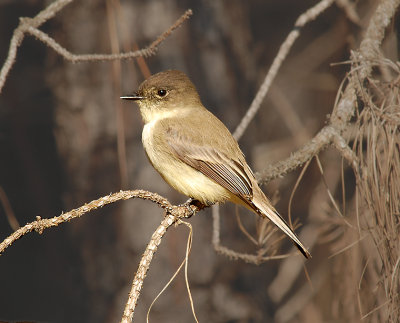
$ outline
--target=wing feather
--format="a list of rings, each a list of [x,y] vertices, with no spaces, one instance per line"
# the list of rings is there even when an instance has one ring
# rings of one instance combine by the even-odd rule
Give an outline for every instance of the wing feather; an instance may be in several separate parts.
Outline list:
[[[213,180],[238,197],[247,201],[251,198],[253,193],[251,181],[246,171],[250,169],[243,162],[238,159],[230,159],[224,152],[218,151],[213,147],[206,145],[197,145],[190,142],[183,137],[178,136],[175,132],[170,129],[167,132],[167,142],[176,156],[179,159]]]

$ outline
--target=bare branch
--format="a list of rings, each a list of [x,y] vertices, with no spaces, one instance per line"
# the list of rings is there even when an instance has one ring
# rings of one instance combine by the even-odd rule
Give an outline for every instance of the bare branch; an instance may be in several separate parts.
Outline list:
[[[78,62],[91,61],[104,61],[126,59],[135,58],[140,56],[143,57],[147,57],[155,54],[159,46],[167,37],[171,35],[173,31],[182,25],[182,23],[192,15],[192,10],[189,9],[171,26],[164,32],[160,36],[147,47],[143,49],[139,50],[122,53],[114,54],[74,54],[70,52],[59,44],[52,38],[45,33],[33,27],[28,27],[26,32],[36,37],[66,59],[74,63]]]
[[[54,2],[45,9],[38,14],[35,18],[20,18],[20,23],[18,27],[14,30],[13,36],[10,42],[10,46],[7,58],[0,72],[0,94],[1,92],[9,72],[15,62],[18,47],[20,46],[25,35],[26,29],[30,26],[34,27],[38,27],[51,18],[66,5],[74,0],[59,0]]]
[[[250,106],[248,110],[233,134],[236,139],[240,138],[259,109],[269,89],[271,84],[275,77],[283,61],[287,56],[296,39],[300,36],[300,29],[309,22],[313,20],[335,2],[332,0],[322,0],[316,5],[300,15],[296,22],[293,30],[289,34],[281,46],[264,80]]]
[[[0,244],[0,254],[4,253],[4,250],[13,244],[17,240],[28,233],[33,231],[37,231],[40,234],[46,229],[57,226],[62,223],[67,222],[75,218],[77,218],[91,211],[104,206],[105,205],[121,200],[125,200],[133,198],[140,198],[146,200],[151,200],[163,208],[170,211],[177,209],[177,207],[173,207],[165,198],[157,194],[143,190],[132,190],[128,191],[122,191],[105,196],[96,200],[94,200],[78,208],[62,214],[56,217],[45,219],[38,217],[36,221],[31,222],[20,228],[13,233],[2,242]],[[183,212],[190,212],[185,208],[181,208],[179,215]],[[175,210],[175,215],[177,215]]]
[[[171,214],[167,214],[157,229],[153,234],[149,243],[147,246],[139,264],[135,277],[133,281],[130,293],[124,311],[121,321],[121,323],[127,323],[132,321],[133,314],[139,297],[142,286],[153,257],[160,243],[162,238],[166,232],[169,227],[175,222],[177,218]]]
[[[130,190],[117,192],[90,202],[78,208],[49,219],[42,219],[38,216],[36,221],[27,224],[16,231],[0,243],[0,254],[17,240],[26,234],[35,230],[40,234],[46,229],[53,227],[79,217],[91,211],[104,206],[121,200],[125,200],[133,198],[139,198],[152,201],[157,204],[162,208],[166,210],[166,216],[153,234],[151,239],[142,257],[132,285],[131,291],[127,302],[121,322],[131,322],[133,314],[144,280],[152,259],[163,236],[168,228],[179,219],[190,216],[202,208],[194,205],[174,206],[170,204],[168,200],[156,193],[149,192],[144,190]]]
[[[257,265],[268,261],[273,260],[284,259],[290,256],[299,255],[297,252],[293,253],[277,255],[270,256],[266,256],[254,254],[250,254],[242,253],[235,251],[222,245],[220,241],[220,222],[219,205],[214,205],[212,208],[213,224],[213,228],[212,243],[215,251],[233,260],[242,260],[248,263],[257,264]]]
[[[356,95],[355,84],[359,83],[369,75],[372,69],[373,63],[380,55],[379,47],[384,37],[384,32],[391,20],[387,17],[393,17],[400,2],[400,0],[388,0],[380,4],[372,18],[364,38],[360,46],[359,52],[353,52],[353,62],[357,57],[361,58],[364,57],[362,66],[358,66],[353,73],[357,73],[357,81],[353,80],[354,75],[350,75],[349,82],[334,109],[330,119],[330,124],[321,129],[315,137],[308,143],[294,153],[288,158],[275,164],[256,174],[259,182],[264,183],[268,182],[275,178],[280,177],[302,165],[329,145],[333,143],[335,147],[354,169],[357,169],[357,158],[351,151],[344,139],[341,135],[347,126],[350,119],[353,115],[356,107]],[[243,124],[247,126],[244,120],[249,114],[250,108],[248,112],[237,129],[239,136],[243,133],[238,130]]]
[[[140,56],[146,57],[154,54],[156,49],[150,46],[144,49],[124,53],[114,54],[74,54],[70,52],[59,44],[52,38],[45,33],[36,28],[28,27],[26,32],[34,36],[41,41],[51,48],[64,58],[72,63],[88,61],[98,61],[115,60],[133,58]]]
[[[39,30],[38,27],[51,18],[66,5],[73,0],[59,0],[50,5],[33,18],[20,18],[20,24],[14,31],[13,36],[10,42],[10,46],[7,58],[0,72],[0,94],[9,72],[15,62],[18,48],[22,42],[25,34],[31,34],[58,53],[67,60],[72,62],[97,61],[128,59],[142,56],[147,57],[155,54],[159,46],[165,39],[171,35],[173,31],[181,26],[183,22],[189,18],[193,12],[189,9],[172,25],[147,47],[140,50],[117,54],[85,54],[79,55],[73,54],[63,47],[47,34]]]
[[[372,67],[372,62],[381,56],[380,46],[385,36],[385,30],[391,21],[391,19],[394,15],[400,3],[400,0],[388,0],[386,1],[382,1],[379,5],[371,18],[363,39],[360,45],[359,54],[362,59],[364,63],[360,71],[360,76],[362,79],[366,77],[370,74]]]
[[[347,18],[355,24],[356,24],[360,26],[361,24],[360,18],[359,17],[355,9],[356,4],[353,2],[348,1],[350,0],[336,0],[337,5],[343,9],[347,16]]]

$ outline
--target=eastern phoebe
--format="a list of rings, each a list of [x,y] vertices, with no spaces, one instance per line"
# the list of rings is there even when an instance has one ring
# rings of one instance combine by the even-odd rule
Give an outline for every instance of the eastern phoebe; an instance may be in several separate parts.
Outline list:
[[[137,101],[145,125],[142,134],[142,141],[148,157],[151,163],[169,185],[181,193],[199,201],[205,205],[228,201],[242,205],[261,216],[269,218],[274,224],[290,237],[298,248],[306,258],[311,258],[310,254],[287,224],[277,212],[268,199],[261,190],[236,141],[223,123],[203,106],[194,85],[182,71],[168,70],[154,75],[143,82],[135,94],[120,97],[124,99]]]

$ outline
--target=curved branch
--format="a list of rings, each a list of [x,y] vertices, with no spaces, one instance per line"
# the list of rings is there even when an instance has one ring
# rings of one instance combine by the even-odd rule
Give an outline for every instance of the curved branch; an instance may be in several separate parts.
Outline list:
[[[77,55],[70,52],[63,47],[47,34],[39,30],[38,27],[51,18],[66,5],[74,0],[58,0],[50,5],[33,18],[21,17],[19,26],[15,29],[11,40],[7,58],[0,71],[0,94],[3,88],[9,72],[16,61],[17,51],[23,40],[26,34],[31,34],[58,53],[67,60],[72,62],[95,61],[116,60],[133,58],[141,56],[149,56],[155,54],[159,46],[165,39],[171,35],[173,31],[181,26],[183,22],[189,18],[193,14],[192,10],[188,10],[172,25],[147,47],[140,50],[117,54],[91,54]]]
[[[179,219],[191,216],[198,211],[205,207],[204,205],[198,206],[188,203],[181,206],[174,206],[165,198],[156,193],[143,190],[130,190],[126,191],[122,191],[108,195],[92,201],[78,208],[62,214],[59,216],[47,219],[42,219],[38,216],[36,221],[31,222],[20,228],[0,243],[0,255],[18,239],[30,232],[36,231],[40,234],[46,229],[50,228],[79,217],[89,212],[109,204],[122,200],[127,200],[133,198],[139,198],[152,201],[162,208],[166,210],[166,216],[153,234],[151,239],[142,257],[131,288],[128,299],[121,322],[131,322],[134,310],[136,306],[144,280],[152,259],[160,243],[163,236],[168,228]]]
[[[61,223],[68,222],[73,219],[77,218],[91,211],[102,207],[108,204],[121,200],[125,200],[133,198],[139,198],[153,201],[161,207],[169,211],[176,209],[176,207],[172,206],[165,198],[157,194],[143,190],[131,190],[127,191],[122,191],[105,196],[96,200],[94,200],[78,208],[62,214],[59,216],[43,219],[37,216],[37,220],[27,224],[17,230],[8,237],[2,242],[0,244],[0,256],[4,251],[4,250],[13,244],[17,240],[28,233],[35,231],[41,234],[46,229],[60,225]],[[184,208],[179,212],[182,212],[186,210],[189,215],[189,211]]]
[[[349,74],[349,81],[333,110],[329,124],[322,128],[314,138],[304,146],[295,152],[288,158],[273,165],[256,174],[258,181],[262,183],[268,182],[275,178],[280,177],[302,165],[329,145],[333,144],[340,153],[351,165],[357,171],[358,163],[357,158],[348,146],[342,135],[355,111],[357,104],[357,99],[356,92],[357,84],[362,83],[364,79],[370,75],[374,61],[380,56],[379,46],[382,42],[385,36],[384,32],[400,4],[400,0],[387,0],[380,3],[370,21],[359,50],[352,53],[352,63],[356,65]]]
[[[281,46],[264,80],[251,104],[249,108],[234,132],[233,136],[238,140],[243,134],[259,109],[279,69],[283,61],[287,56],[296,39],[300,36],[300,29],[309,22],[313,20],[324,11],[331,6],[334,0],[322,0],[316,5],[305,12],[298,18],[293,29],[289,34]]]
[[[50,5],[45,9],[40,12],[35,18],[20,18],[20,23],[18,27],[14,30],[13,35],[11,40],[7,58],[0,71],[0,94],[6,80],[8,74],[12,67],[15,62],[18,47],[20,46],[25,35],[25,31],[28,22],[30,26],[37,27],[41,25],[49,19],[52,18],[58,11],[74,0],[57,0]]]

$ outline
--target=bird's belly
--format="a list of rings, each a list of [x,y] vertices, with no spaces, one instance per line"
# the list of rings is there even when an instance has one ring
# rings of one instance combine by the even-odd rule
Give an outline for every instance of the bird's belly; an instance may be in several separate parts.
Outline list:
[[[174,171],[171,171],[171,164],[167,168],[162,166],[157,168],[156,169],[169,184],[178,191],[187,196],[191,197],[200,201],[204,204],[216,203],[217,202],[222,202],[229,199],[229,192],[224,188],[198,171],[180,161],[173,166]]]
[[[231,199],[231,193],[220,185],[190,166],[186,164],[173,155],[173,153],[166,147],[161,148],[154,145],[154,139],[152,135],[152,124],[149,123],[145,125],[142,136],[143,145],[149,159],[153,166],[160,174],[168,184],[181,193],[187,196],[191,197],[200,201],[204,204],[208,204],[222,202]]]

